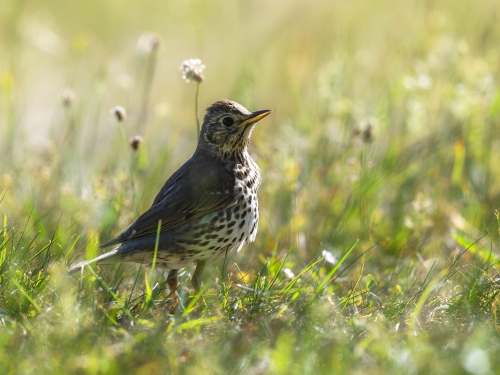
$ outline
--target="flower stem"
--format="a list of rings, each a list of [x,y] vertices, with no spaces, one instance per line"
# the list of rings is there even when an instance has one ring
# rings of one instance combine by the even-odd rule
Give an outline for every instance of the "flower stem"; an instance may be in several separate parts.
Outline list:
[[[131,185],[132,195],[132,207],[135,213],[138,213],[138,205],[137,207],[138,202],[135,184],[135,164],[132,159],[128,159],[127,166]],[[123,144],[125,155],[129,154],[128,153],[128,144],[126,136],[123,122],[118,122],[119,129]]]
[[[198,116],[198,101],[200,84],[198,81],[196,86],[195,103],[195,115],[197,127],[197,135],[199,138],[200,134],[200,122]]]

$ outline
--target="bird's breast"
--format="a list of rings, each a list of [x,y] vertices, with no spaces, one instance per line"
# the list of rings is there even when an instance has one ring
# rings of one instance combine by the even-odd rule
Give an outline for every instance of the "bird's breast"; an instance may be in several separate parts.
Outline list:
[[[175,245],[168,250],[179,258],[179,262],[186,261],[192,262],[205,259],[211,261],[217,260],[229,252],[240,251],[246,243],[255,241],[258,228],[259,215],[257,193],[260,183],[260,175],[258,167],[252,160],[253,165],[243,164],[238,164],[233,168],[234,175],[233,202],[230,206],[211,213],[173,230],[173,234]]]

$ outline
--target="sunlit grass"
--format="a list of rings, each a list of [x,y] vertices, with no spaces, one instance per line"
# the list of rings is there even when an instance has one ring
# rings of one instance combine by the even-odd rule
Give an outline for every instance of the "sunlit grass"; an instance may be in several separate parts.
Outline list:
[[[43,4],[10,1],[0,8],[0,49],[4,51],[0,76],[0,374],[50,373],[122,374],[131,373],[215,374],[448,373],[492,374],[500,367],[498,239],[500,195],[500,107],[497,2],[439,1],[319,2],[159,2],[151,0],[139,5],[117,3],[73,5],[53,1]],[[195,296],[190,284],[191,268],[179,272],[179,308],[173,312],[166,272],[129,264],[91,266],[72,276],[65,271],[75,261],[99,255],[98,245],[117,234],[149,206],[166,178],[190,156],[197,142],[194,94],[200,111],[217,98],[231,98],[254,110],[271,108],[274,113],[254,130],[250,152],[262,169],[263,182],[259,195],[261,218],[256,242],[207,269],[202,293]],[[178,67],[188,57],[199,57],[207,67],[202,91],[184,83]],[[109,110],[119,104],[127,110],[127,120],[119,123]],[[140,149],[129,146],[128,139],[141,136]]]

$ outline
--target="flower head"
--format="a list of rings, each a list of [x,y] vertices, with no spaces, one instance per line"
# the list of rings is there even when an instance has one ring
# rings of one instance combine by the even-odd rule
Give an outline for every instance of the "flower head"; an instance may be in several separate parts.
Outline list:
[[[199,83],[203,81],[204,79],[203,71],[205,67],[200,59],[188,59],[183,61],[182,65],[178,68],[182,71],[182,78],[188,83],[191,79]]]
[[[110,111],[111,114],[114,115],[118,122],[122,122],[125,121],[126,117],[126,112],[124,108],[120,106],[114,106]]]
[[[59,94],[60,99],[64,106],[67,107],[71,107],[75,100],[75,93],[69,88],[64,88]]]
[[[139,52],[146,55],[152,52],[157,50],[159,46],[161,40],[159,35],[155,33],[143,33],[140,37],[137,43],[137,47],[136,47]]]
[[[338,263],[338,261],[334,255],[330,252],[325,249],[326,250],[323,250],[321,254],[326,262],[334,265]]]
[[[129,139],[129,143],[130,145],[135,151],[138,150],[143,140],[143,139],[141,136],[137,135]]]

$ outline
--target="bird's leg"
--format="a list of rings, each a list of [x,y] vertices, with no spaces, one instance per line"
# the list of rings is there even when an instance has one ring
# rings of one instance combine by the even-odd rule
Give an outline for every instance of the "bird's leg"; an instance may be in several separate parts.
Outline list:
[[[173,269],[171,270],[170,270],[167,278],[167,282],[174,302],[173,303],[173,307],[177,306],[178,300],[177,292],[176,291],[178,283],[177,280],[178,271],[177,269]]]
[[[196,294],[200,293],[201,287],[202,275],[204,271],[207,261],[205,260],[201,260],[197,262],[196,268],[191,280],[193,288],[194,288]],[[202,295],[200,298],[203,303],[206,304]]]
[[[202,260],[197,262],[196,268],[191,280],[193,288],[197,294],[200,292],[201,288],[202,275],[204,271],[207,262],[206,260]]]

